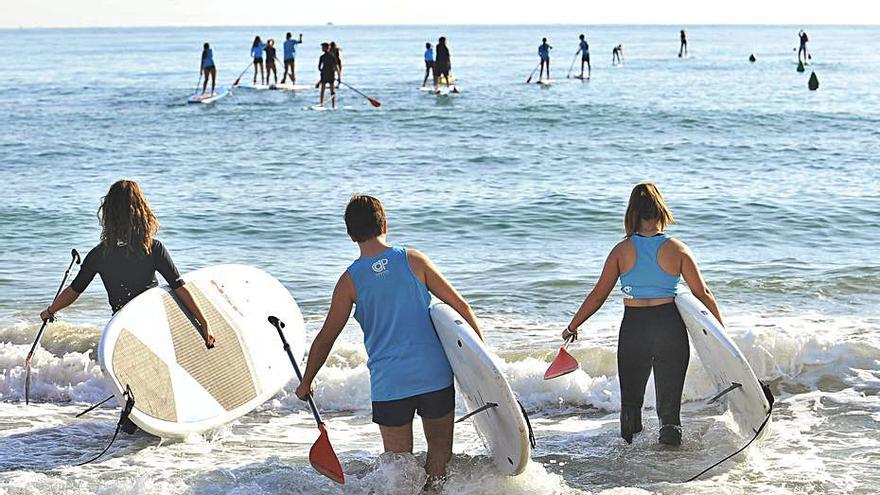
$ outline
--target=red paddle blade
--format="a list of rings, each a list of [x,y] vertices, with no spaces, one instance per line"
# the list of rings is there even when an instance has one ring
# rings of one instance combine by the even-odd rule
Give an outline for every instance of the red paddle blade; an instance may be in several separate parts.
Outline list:
[[[381,107],[381,103],[379,101],[372,98],[368,98],[368,100],[372,105],[373,106],[377,108]]]
[[[319,424],[320,436],[313,445],[310,451],[309,458],[311,464],[315,470],[337,483],[344,484],[344,472],[330,442],[326,429],[323,423]]]
[[[548,380],[559,377],[572,372],[579,368],[579,362],[563,347],[560,348],[558,353],[544,375],[544,380]]]

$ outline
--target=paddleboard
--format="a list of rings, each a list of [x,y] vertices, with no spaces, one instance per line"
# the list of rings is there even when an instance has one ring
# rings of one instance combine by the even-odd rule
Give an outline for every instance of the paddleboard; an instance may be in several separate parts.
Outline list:
[[[555,82],[555,80],[547,79],[549,80],[540,80],[535,83],[536,84],[548,87],[554,84]]]
[[[235,87],[238,89],[252,90],[259,91],[268,90],[272,87],[267,84],[251,84],[249,83],[241,85]]]
[[[499,368],[496,357],[483,343],[474,331],[455,310],[443,303],[431,305],[430,314],[437,333],[454,373],[458,391],[462,398],[469,413],[492,404],[498,405],[476,413],[470,418],[494,460],[496,466],[502,473],[512,476],[522,473],[528,464],[531,452],[530,433],[526,418],[507,381]]]
[[[314,105],[310,107],[311,110],[316,111],[322,111],[320,112],[326,111],[330,111],[335,110],[334,108],[325,106],[318,105]]]
[[[687,328],[691,343],[704,367],[717,388],[716,396],[721,395],[718,399],[726,401],[734,419],[744,435],[750,436],[757,433],[770,411],[770,404],[757,377],[740,350],[725,332],[722,326],[703,304],[690,292],[685,292],[675,296],[675,303]]]
[[[301,360],[305,350],[305,335],[302,315],[294,299],[280,282],[262,270],[244,265],[217,265],[192,272],[183,277],[187,288],[197,302],[216,338],[215,348],[207,349],[202,335],[168,286],[155,287],[144,292],[125,305],[106,325],[98,346],[98,360],[119,404],[125,404],[124,392],[130,387],[135,403],[129,419],[149,433],[164,438],[178,438],[207,431],[239,418],[274,396],[293,378],[293,370],[275,329],[266,319],[273,314],[286,323],[285,332],[295,357]]]
[[[269,89],[273,90],[292,91],[300,91],[304,90],[315,89],[314,85],[304,84],[282,83],[270,85]]]
[[[573,76],[574,79],[577,79],[585,81],[590,80],[590,77],[588,76],[584,76],[576,75],[578,76]]]
[[[209,104],[214,102],[230,94],[228,88],[222,87],[217,89],[214,93],[197,93],[188,98],[187,103],[192,104],[200,103],[203,104]]]

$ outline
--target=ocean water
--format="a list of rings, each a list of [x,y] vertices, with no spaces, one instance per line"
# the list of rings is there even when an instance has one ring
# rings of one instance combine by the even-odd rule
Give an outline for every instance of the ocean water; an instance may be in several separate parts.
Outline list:
[[[425,251],[472,304],[516,394],[530,413],[538,441],[528,472],[514,479],[497,474],[471,424],[459,424],[446,493],[667,493],[876,493],[880,475],[880,266],[880,176],[875,155],[880,143],[880,65],[876,27],[808,27],[814,59],[806,73],[796,73],[797,27],[688,26],[692,58],[677,59],[679,26],[385,27],[273,27],[254,28],[51,30],[0,30],[0,408],[0,493],[418,493],[425,443],[416,435],[416,456],[381,456],[381,438],[371,421],[366,361],[358,325],[350,323],[316,384],[316,399],[330,425],[330,436],[350,478],[342,489],[313,472],[306,458],[315,434],[307,408],[292,395],[293,385],[249,415],[211,434],[170,443],[141,433],[119,438],[108,456],[93,466],[73,467],[102,449],[116,425],[112,404],[78,420],[74,414],[108,395],[94,352],[110,310],[98,281],[47,330],[34,361],[32,406],[23,405],[24,357],[74,247],[84,254],[98,241],[97,206],[112,181],[124,177],[139,180],[162,224],[160,235],[183,272],[223,262],[253,264],[280,278],[302,307],[310,339],[319,329],[336,279],[358,252],[345,233],[342,214],[347,198],[356,191],[380,196],[389,211],[389,240]],[[692,356],[683,400],[684,446],[674,451],[659,448],[653,408],[645,412],[646,431],[628,446],[617,435],[616,336],[623,305],[617,293],[588,324],[573,351],[583,369],[548,383],[541,379],[564,327],[599,274],[603,259],[621,237],[623,213],[631,186],[646,179],[660,186],[679,223],[669,230],[691,246],[728,322],[729,332],[778,399],[770,429],[760,442],[695,483],[685,480],[743,443],[723,405],[705,404],[715,392],[698,357]],[[201,42],[213,43],[221,83],[230,84],[245,67],[253,34],[281,39],[286,30],[305,33],[298,66],[299,82],[315,81],[319,41],[336,40],[343,49],[344,79],[383,104],[378,110],[350,90],[340,90],[340,112],[312,112],[317,92],[281,93],[240,90],[211,106],[185,105],[197,79]],[[443,98],[420,91],[423,44],[447,35],[462,94]],[[543,35],[554,45],[552,88],[523,84],[537,62],[535,52]],[[565,77],[581,31],[588,32],[594,67],[589,83]],[[625,65],[611,67],[611,47],[624,44]],[[811,70],[822,83],[818,92],[806,90]]]

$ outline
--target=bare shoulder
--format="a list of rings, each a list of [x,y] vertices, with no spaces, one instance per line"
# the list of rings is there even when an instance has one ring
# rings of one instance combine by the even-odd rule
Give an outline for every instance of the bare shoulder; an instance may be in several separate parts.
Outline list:
[[[631,252],[634,248],[630,239],[627,238],[620,241],[614,246],[609,254],[609,258],[614,257],[619,257]]]
[[[356,289],[352,277],[347,270],[342,273],[337,282],[334,293],[345,297],[354,301],[356,296]]]
[[[688,246],[684,242],[677,238],[670,237],[669,241],[666,243],[670,249],[676,252],[683,254],[690,254],[690,250]]]

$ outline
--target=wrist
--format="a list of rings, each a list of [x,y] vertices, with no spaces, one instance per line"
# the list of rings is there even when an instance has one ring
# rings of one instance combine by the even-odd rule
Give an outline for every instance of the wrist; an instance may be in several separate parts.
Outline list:
[[[55,311],[52,310],[52,306],[50,304],[45,310],[50,319],[54,319],[55,315]]]

